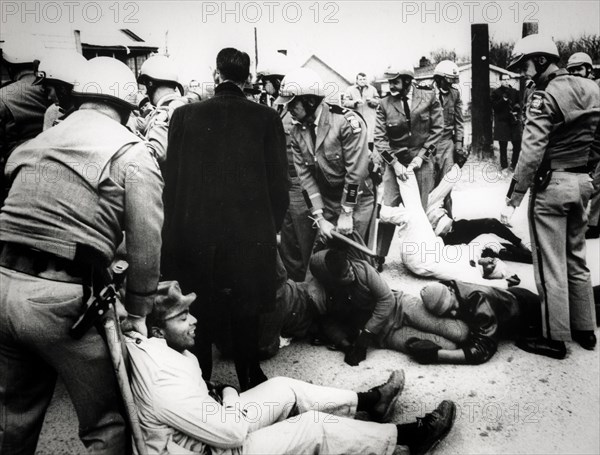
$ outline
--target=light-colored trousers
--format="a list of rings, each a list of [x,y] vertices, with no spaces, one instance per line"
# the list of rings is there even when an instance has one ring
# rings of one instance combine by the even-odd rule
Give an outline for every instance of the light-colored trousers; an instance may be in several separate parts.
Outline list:
[[[249,434],[241,448],[235,449],[212,449],[213,455],[254,454],[258,455],[344,454],[382,454],[391,455],[396,448],[397,430],[395,424],[382,424],[353,419],[358,401],[356,392],[310,384],[302,381],[284,377],[275,377],[245,392],[240,395],[241,406],[247,410],[246,418],[250,424]],[[288,417],[294,408],[293,417]]]
[[[571,330],[595,330],[596,326],[593,295],[590,272],[586,262],[586,247],[585,232],[588,222],[586,208],[593,190],[592,180],[588,174],[580,174],[558,171],[554,171],[546,190],[531,193],[529,211],[529,220],[536,286],[542,301],[542,318],[543,336],[556,340],[569,341],[571,337]]]
[[[448,280],[459,279],[463,281],[478,283],[485,283],[477,268],[469,266],[469,257],[464,257],[463,249],[456,245],[445,245],[442,239],[436,235],[421,204],[421,199],[417,182],[413,172],[409,172],[407,181],[398,180],[398,184],[404,205],[399,207],[382,206],[380,216],[383,221],[395,224],[400,227],[398,235],[402,240],[401,249],[401,258],[403,262],[410,271],[419,276],[436,278],[440,280]],[[429,195],[428,210],[435,206],[439,206],[454,184],[451,180],[444,178],[440,184]]]

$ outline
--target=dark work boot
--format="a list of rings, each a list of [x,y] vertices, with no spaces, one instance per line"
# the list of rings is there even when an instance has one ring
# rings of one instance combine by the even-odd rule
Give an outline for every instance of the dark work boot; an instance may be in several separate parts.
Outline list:
[[[584,349],[589,350],[594,350],[596,345],[597,341],[594,331],[591,330],[587,331],[572,330],[572,339],[581,345]]]
[[[555,340],[548,339],[541,337],[535,338],[522,338],[516,342],[516,346],[524,351],[557,359],[564,359],[566,356],[566,347],[564,342]]]
[[[427,414],[422,418],[417,418],[417,423],[419,427],[423,428],[424,432],[424,439],[410,449],[411,455],[423,455],[428,453],[435,448],[440,441],[449,433],[453,425],[456,413],[456,405],[451,401],[444,399],[433,412]]]
[[[380,394],[380,399],[375,405],[372,412],[372,416],[375,421],[385,423],[389,422],[393,412],[396,403],[397,403],[404,388],[405,380],[405,375],[403,370],[394,370],[391,374],[387,382],[386,383],[375,388]]]

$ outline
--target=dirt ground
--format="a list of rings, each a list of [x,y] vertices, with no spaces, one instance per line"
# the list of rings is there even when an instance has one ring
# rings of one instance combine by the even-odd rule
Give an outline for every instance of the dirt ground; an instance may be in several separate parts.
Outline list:
[[[387,350],[370,350],[366,361],[354,368],[343,363],[343,354],[297,341],[281,350],[278,355],[264,363],[264,371],[270,377],[285,375],[314,383],[363,391],[386,380],[393,369],[403,368],[406,373],[406,385],[401,404],[396,410],[394,422],[405,423],[432,410],[442,398],[456,401],[458,412],[454,429],[437,448],[436,453],[462,454],[600,454],[600,420],[599,351],[585,351],[575,343],[567,343],[568,357],[561,361],[525,353],[508,341],[501,343],[495,356],[486,364],[478,366],[436,365],[422,366],[400,353]],[[510,176],[499,174],[493,162],[471,160],[465,167],[453,194],[455,218],[498,217],[503,204]],[[77,437],[77,420],[64,387],[59,383],[46,419],[38,447],[38,454],[79,454],[85,451]],[[393,287],[416,294],[427,281],[407,274],[399,260],[399,241],[395,239],[383,275]],[[595,285],[600,283],[600,240],[587,240],[588,262]],[[236,383],[233,362],[217,359],[214,374],[214,379]],[[519,275],[523,286],[536,290],[531,265],[509,263],[510,269]],[[525,202],[515,213],[513,224],[516,234],[529,241]],[[489,281],[489,285],[503,285],[503,282]]]

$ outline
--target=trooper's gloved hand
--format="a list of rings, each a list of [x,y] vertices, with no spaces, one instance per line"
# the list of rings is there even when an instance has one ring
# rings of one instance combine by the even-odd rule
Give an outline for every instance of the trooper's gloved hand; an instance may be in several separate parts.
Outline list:
[[[413,337],[406,341],[406,348],[410,356],[414,358],[418,362],[422,364],[427,364],[438,363],[438,351],[442,348],[434,342]]]
[[[345,356],[344,360],[348,365],[353,366],[357,366],[362,361],[366,359],[367,353],[367,348],[374,336],[372,333],[365,330],[363,330],[352,346],[348,351]]]
[[[463,149],[463,145],[460,143],[456,143],[453,155],[454,161],[461,168],[463,167],[469,156],[469,151]]]

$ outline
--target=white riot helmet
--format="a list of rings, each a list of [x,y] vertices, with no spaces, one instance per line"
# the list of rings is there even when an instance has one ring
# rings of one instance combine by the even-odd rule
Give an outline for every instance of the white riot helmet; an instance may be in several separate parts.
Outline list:
[[[45,81],[59,81],[73,86],[81,76],[81,74],[88,62],[83,56],[74,50],[50,50],[41,59],[38,67],[36,85]]]
[[[459,70],[457,64],[449,60],[444,60],[439,62],[436,66],[434,70],[434,76],[441,76],[446,78],[453,82],[459,79]]]
[[[323,86],[323,82],[320,76],[313,70],[309,68],[297,68],[286,74],[281,83],[279,92],[280,94],[275,103],[278,104],[286,104],[293,100],[296,96],[302,96],[311,95],[322,98],[326,96]]]
[[[406,76],[414,78],[414,69],[412,65],[407,61],[400,61],[395,64],[390,64],[384,73],[384,77],[389,80],[393,80],[401,76]]]
[[[511,71],[529,57],[540,55],[551,57],[558,61],[559,57],[559,53],[555,43],[548,36],[537,34],[529,35],[517,41],[512,51],[510,62],[507,69]]]
[[[161,55],[156,55],[147,59],[143,64],[141,68],[139,77],[137,79],[138,83],[148,86],[151,81],[172,83],[176,85],[182,96],[184,91],[179,79],[177,67],[172,60],[165,56]]]
[[[584,65],[588,66],[591,70],[593,67],[593,63],[591,57],[586,53],[582,52],[578,52],[571,55],[568,60],[566,67],[568,69],[579,66]]]
[[[31,64],[36,60],[39,60],[42,54],[42,49],[40,44],[29,35],[24,35],[20,36],[12,35],[1,45],[2,51],[2,59],[7,63],[12,65]]]
[[[111,102],[117,105],[131,110],[137,108],[137,100],[138,86],[134,75],[127,65],[114,58],[106,57],[97,57],[88,61],[79,79],[75,82],[72,94],[81,99],[99,100]]]

